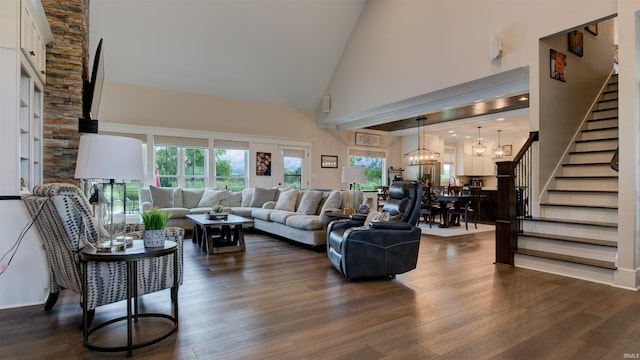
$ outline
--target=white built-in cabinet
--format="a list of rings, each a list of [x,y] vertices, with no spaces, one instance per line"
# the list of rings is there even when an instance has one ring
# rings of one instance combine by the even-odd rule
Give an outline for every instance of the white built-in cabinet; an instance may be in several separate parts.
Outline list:
[[[44,85],[46,80],[46,43],[54,40],[41,4],[39,0],[17,0],[11,1],[3,0],[0,5],[0,120],[2,127],[0,134],[0,152],[3,158],[3,171],[0,175],[0,195],[17,195],[23,190],[21,185],[30,190],[36,185],[42,183],[42,168],[43,155],[42,146]]]
[[[457,154],[462,154],[457,156],[457,175],[462,176],[496,176],[496,166],[494,160],[491,155],[493,154],[492,149],[494,144],[490,143],[483,143],[488,149],[488,155],[479,157],[472,155],[472,146],[476,144],[476,142],[459,142],[457,148]]]

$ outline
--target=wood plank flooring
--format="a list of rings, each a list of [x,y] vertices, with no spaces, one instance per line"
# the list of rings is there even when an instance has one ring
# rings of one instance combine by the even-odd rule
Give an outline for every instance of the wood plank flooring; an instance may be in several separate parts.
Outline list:
[[[134,357],[141,359],[529,359],[623,359],[640,357],[640,293],[529,270],[494,265],[494,232],[446,238],[423,236],[417,269],[391,280],[348,282],[332,268],[324,252],[317,252],[260,234],[247,233],[247,253],[206,255],[189,240],[185,241],[185,281],[179,292],[180,330],[159,344],[134,351]],[[0,311],[0,359],[112,359],[125,357],[125,353],[99,353],[83,348],[79,328],[82,315],[78,295],[65,291],[52,311],[44,312],[42,305]],[[170,308],[168,291],[143,296],[142,311],[168,312]],[[126,310],[124,302],[97,308],[95,322],[121,316]],[[123,341],[126,331],[122,323],[96,339],[105,343]],[[165,330],[167,325],[141,319],[145,335]]]

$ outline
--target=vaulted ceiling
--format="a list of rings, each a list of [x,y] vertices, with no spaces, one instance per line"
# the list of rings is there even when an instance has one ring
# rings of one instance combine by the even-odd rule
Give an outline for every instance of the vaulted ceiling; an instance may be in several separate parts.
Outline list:
[[[104,38],[105,76],[107,81],[112,81],[286,106],[314,111],[318,105],[363,8],[364,0],[90,0],[90,48],[94,50],[100,38]]]

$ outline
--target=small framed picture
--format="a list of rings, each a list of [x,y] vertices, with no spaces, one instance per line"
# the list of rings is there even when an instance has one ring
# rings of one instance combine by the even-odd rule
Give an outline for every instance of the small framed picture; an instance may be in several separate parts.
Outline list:
[[[598,34],[598,24],[596,23],[597,24],[592,24],[585,27],[585,30],[591,33],[592,34],[597,36]]]
[[[505,156],[512,156],[512,145],[510,144],[508,145],[503,145],[504,153]]]
[[[321,168],[338,168],[338,156],[325,155],[321,155]]]
[[[256,152],[256,176],[271,176],[271,153],[265,152]]]
[[[576,30],[571,32],[568,35],[568,47],[569,51],[581,57],[583,56],[583,33]]]
[[[550,77],[560,81],[566,82],[566,76],[565,72],[566,66],[566,55],[554,49],[550,49]]]

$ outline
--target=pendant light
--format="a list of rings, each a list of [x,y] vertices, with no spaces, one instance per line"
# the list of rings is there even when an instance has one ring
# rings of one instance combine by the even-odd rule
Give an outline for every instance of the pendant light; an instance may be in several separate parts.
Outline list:
[[[504,148],[501,146],[501,142],[500,135],[501,130],[498,130],[499,141],[498,142],[498,146],[494,148],[494,158],[502,158],[505,154]]]
[[[440,153],[424,148],[421,144],[421,123],[419,123],[418,128],[418,148],[415,150],[408,153],[404,154],[405,164],[409,166],[424,165],[432,164],[436,163],[439,159]],[[426,116],[415,119],[418,121],[423,123],[427,120]]]
[[[472,146],[472,150],[473,156],[484,156],[486,152],[487,147],[480,142],[481,137],[480,136],[480,131],[481,127],[479,126],[478,126],[478,144]]]

